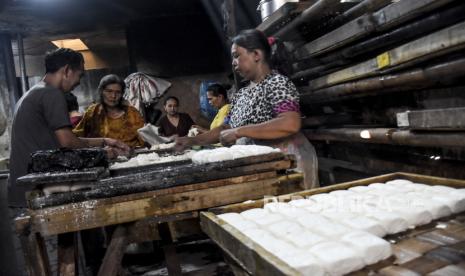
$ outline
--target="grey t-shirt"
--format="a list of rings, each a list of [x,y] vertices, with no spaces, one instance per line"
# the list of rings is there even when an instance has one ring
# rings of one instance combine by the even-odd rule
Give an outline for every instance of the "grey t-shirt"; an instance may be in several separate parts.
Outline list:
[[[12,128],[10,159],[9,202],[10,206],[26,207],[25,192],[31,190],[24,187],[18,187],[15,183],[16,179],[27,174],[31,153],[40,150],[56,149],[60,147],[59,143],[55,134],[55,130],[66,127],[71,127],[71,123],[69,117],[64,92],[40,82],[29,90],[18,102],[16,108]]]

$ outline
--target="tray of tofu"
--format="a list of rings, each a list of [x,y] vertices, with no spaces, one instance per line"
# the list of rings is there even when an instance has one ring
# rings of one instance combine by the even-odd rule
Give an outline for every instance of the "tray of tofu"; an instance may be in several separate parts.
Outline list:
[[[386,275],[425,274],[457,261],[461,258],[465,260],[465,221],[463,217],[465,209],[465,181],[404,173],[394,173],[281,196],[250,202],[215,208],[201,214],[201,225],[203,230],[213,241],[219,245],[230,259],[249,274],[256,275],[342,275],[351,274],[358,275],[377,274]],[[401,244],[417,245],[421,243],[421,249],[408,248],[409,256],[400,250]],[[455,250],[462,253],[453,256],[441,254],[440,250],[449,252]],[[448,235],[443,228],[455,229],[453,234]],[[434,254],[442,256],[436,262],[432,261]],[[446,244],[456,249],[445,248]],[[430,254],[424,259],[421,254]]]

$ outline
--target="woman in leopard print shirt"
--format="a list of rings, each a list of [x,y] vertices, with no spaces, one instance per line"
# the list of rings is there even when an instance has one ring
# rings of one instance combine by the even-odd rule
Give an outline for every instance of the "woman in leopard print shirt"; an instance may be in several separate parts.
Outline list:
[[[233,39],[233,44],[231,50],[234,70],[240,74],[243,78],[250,81],[249,85],[237,91],[231,102],[231,110],[223,125],[196,137],[176,139],[177,145],[182,148],[192,145],[214,144],[219,141],[223,144],[229,145],[235,143],[237,139],[244,137],[252,139],[268,140],[286,137],[298,132],[301,124],[298,93],[293,83],[286,77],[272,71],[270,67],[270,61],[271,49],[267,39],[262,32],[252,29],[243,31]]]
[[[233,69],[245,79],[249,81],[249,85],[237,91],[232,100],[230,113],[222,126],[211,130],[198,136],[187,138],[183,137],[176,139],[176,145],[179,150],[192,145],[198,145],[213,144],[219,141],[224,145],[230,145],[236,143],[253,143],[268,144],[280,148],[286,152],[297,154],[298,167],[304,172],[306,180],[305,188],[318,186],[316,167],[316,153],[305,137],[299,133],[301,122],[298,91],[292,82],[286,77],[271,70],[270,63],[271,49],[267,39],[262,32],[253,29],[243,31],[233,39],[231,50]],[[310,162],[298,162],[308,158],[304,156],[312,156]]]

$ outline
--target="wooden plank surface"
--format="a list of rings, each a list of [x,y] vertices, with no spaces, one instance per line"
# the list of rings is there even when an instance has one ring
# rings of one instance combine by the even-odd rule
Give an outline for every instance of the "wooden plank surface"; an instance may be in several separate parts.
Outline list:
[[[419,16],[433,9],[451,2],[451,0],[417,0],[415,1],[400,1],[392,4],[372,14],[366,14],[315,40],[308,43],[303,47],[296,51],[296,55],[297,59],[307,58],[333,50],[361,38],[365,37],[374,32],[390,28]]]
[[[293,168],[296,166],[295,160],[286,157],[286,159],[236,167],[232,168],[220,168],[209,170],[204,170],[207,166],[196,172],[184,172],[181,170],[174,170],[168,175],[165,171],[165,174],[150,173],[110,179],[101,181],[100,185],[96,186],[91,190],[79,191],[57,194],[31,199],[29,201],[30,208],[35,209],[71,203],[80,202],[93,199],[99,199],[112,197],[129,194],[139,193],[184,185],[194,183],[199,183],[214,180],[222,179],[271,171],[283,170]]]
[[[142,198],[136,200],[137,196],[127,197],[123,200],[119,199],[114,202],[110,199],[88,201],[77,204],[71,204],[38,210],[31,212],[33,232],[39,232],[45,236],[122,223],[134,221],[153,216],[162,216],[219,206],[252,199],[258,199],[266,195],[274,195],[293,192],[301,189],[300,185],[303,178],[302,173],[293,175],[233,184],[214,187],[197,190],[174,193],[166,191],[154,191],[150,193],[145,193]]]
[[[434,130],[465,130],[465,108],[447,108],[445,109],[433,109],[429,110],[409,111],[397,114],[397,125],[400,127],[406,127],[410,129],[427,130],[431,129]]]
[[[448,52],[457,50],[465,47],[465,21],[431,34],[383,53],[374,58],[358,64],[316,79],[309,82],[309,88],[315,90],[341,83],[374,75],[386,69],[408,64],[417,61],[422,61]]]
[[[246,268],[248,273],[252,275],[298,275],[298,272],[251,240],[233,227],[229,225],[212,213],[208,212],[201,212],[201,227],[204,232],[235,261],[241,264]]]
[[[21,177],[17,181],[18,185],[35,185],[44,184],[59,183],[61,184],[77,182],[87,182],[96,181],[101,178],[109,176],[108,168],[101,167],[97,167],[76,171],[58,172],[36,173],[31,173]]]

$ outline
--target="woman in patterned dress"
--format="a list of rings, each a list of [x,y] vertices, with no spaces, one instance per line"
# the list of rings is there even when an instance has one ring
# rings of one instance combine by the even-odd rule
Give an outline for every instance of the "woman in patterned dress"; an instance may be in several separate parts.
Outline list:
[[[105,137],[117,139],[132,147],[139,147],[144,146],[144,142],[139,136],[137,130],[144,126],[144,120],[138,110],[124,102],[123,95],[125,87],[124,81],[116,75],[111,74],[103,77],[99,84],[98,90],[100,94],[100,103],[91,105],[86,111],[82,119],[72,131],[79,137]]]

